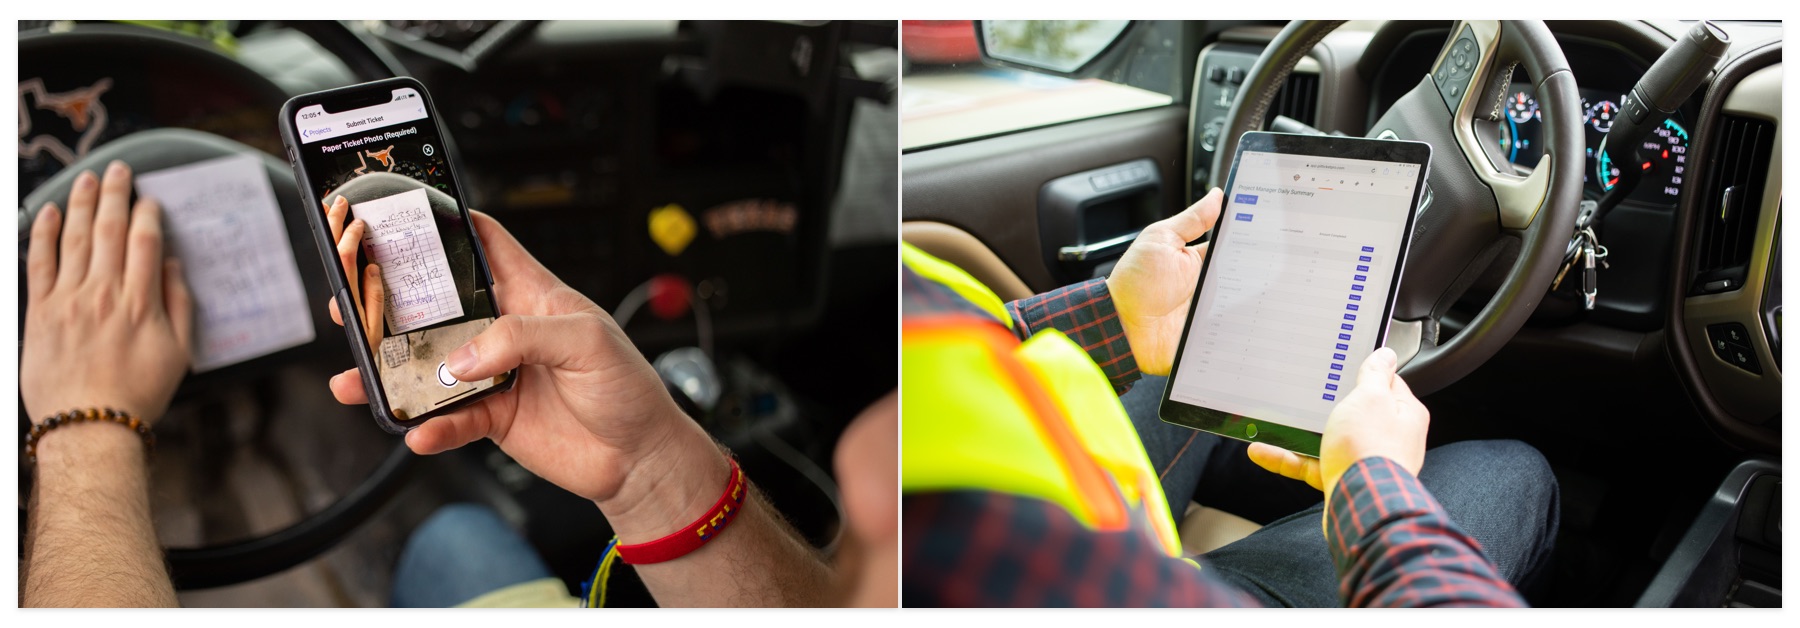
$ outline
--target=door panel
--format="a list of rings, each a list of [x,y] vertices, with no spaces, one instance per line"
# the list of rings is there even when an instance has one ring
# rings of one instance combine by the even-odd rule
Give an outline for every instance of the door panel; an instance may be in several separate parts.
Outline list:
[[[965,230],[986,245],[1036,293],[1059,287],[1056,247],[1081,244],[1063,241],[1067,234],[1059,234],[1056,241],[1046,243],[1039,219],[1039,200],[1046,183],[1071,175],[1150,158],[1161,182],[1181,182],[1185,176],[1186,108],[1171,106],[1075,122],[905,154],[902,158],[902,216],[905,221],[937,221]],[[1154,202],[1154,218],[1166,217],[1182,209],[1183,185],[1164,183]]]

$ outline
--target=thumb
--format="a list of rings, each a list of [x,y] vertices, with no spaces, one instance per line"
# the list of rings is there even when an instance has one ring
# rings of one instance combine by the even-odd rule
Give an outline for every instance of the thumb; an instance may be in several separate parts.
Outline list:
[[[1367,358],[1361,366],[1356,388],[1370,387],[1375,390],[1384,391],[1390,391],[1393,387],[1397,366],[1397,355],[1392,349],[1385,347],[1380,347]]]
[[[1222,210],[1224,195],[1220,189],[1214,188],[1201,199],[1181,212],[1164,220],[1163,223],[1170,228],[1186,243],[1194,242],[1214,227]]]
[[[450,353],[445,365],[453,376],[464,382],[476,381],[496,376],[526,363],[551,367],[567,367],[578,361],[592,358],[593,352],[586,343],[572,340],[594,337],[595,331],[584,327],[591,324],[591,316],[574,314],[555,316],[531,316],[503,315],[472,340]]]

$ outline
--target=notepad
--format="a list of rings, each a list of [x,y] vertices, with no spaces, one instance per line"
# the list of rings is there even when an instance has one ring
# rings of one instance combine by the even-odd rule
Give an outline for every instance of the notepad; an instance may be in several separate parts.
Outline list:
[[[426,190],[418,189],[352,205],[351,212],[365,223],[364,247],[373,263],[378,264],[387,293],[386,321],[391,334],[400,334],[461,317],[464,313]]]
[[[135,180],[140,195],[156,199],[164,209],[164,225],[169,252],[182,261],[183,274],[194,302],[195,326],[191,356],[194,372],[209,371],[310,342],[315,336],[306,295],[274,192],[259,156],[245,155],[229,156],[142,174]]]

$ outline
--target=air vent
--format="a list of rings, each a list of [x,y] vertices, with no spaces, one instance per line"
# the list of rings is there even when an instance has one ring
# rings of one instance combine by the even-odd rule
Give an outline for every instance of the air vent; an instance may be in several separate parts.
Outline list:
[[[1277,93],[1271,107],[1271,120],[1278,115],[1283,115],[1311,126],[1317,126],[1317,118],[1320,78],[1318,74],[1301,73],[1295,72],[1290,74],[1283,86]]]
[[[1733,116],[1723,116],[1715,136],[1717,149],[1708,157],[1708,181],[1697,204],[1701,214],[1696,245],[1694,276],[1691,286],[1695,294],[1722,292],[1741,289],[1757,234],[1757,225],[1775,132],[1772,123]]]

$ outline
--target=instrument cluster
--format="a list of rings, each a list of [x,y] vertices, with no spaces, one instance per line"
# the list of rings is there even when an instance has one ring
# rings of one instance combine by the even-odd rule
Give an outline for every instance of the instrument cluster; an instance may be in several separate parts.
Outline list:
[[[1620,111],[1621,91],[1582,88],[1579,92],[1582,97],[1583,125],[1586,137],[1584,180],[1587,193],[1596,197],[1611,191],[1618,181],[1621,168],[1639,168],[1644,177],[1628,198],[1635,201],[1663,205],[1674,205],[1687,178],[1688,165],[1686,155],[1691,139],[1679,110],[1632,151],[1605,146],[1605,139]],[[1543,156],[1541,112],[1530,84],[1515,82],[1509,90],[1500,135],[1500,149],[1516,167],[1532,168]]]

